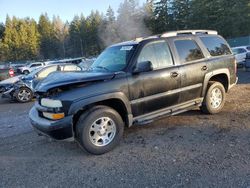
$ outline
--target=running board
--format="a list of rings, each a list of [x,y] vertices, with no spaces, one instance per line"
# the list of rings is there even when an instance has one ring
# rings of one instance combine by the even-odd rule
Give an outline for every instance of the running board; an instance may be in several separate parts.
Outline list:
[[[159,119],[163,117],[174,115],[176,115],[183,112],[187,111],[196,107],[200,106],[203,100],[203,98],[198,98],[200,99],[197,99],[180,104],[170,107],[162,109],[146,114],[133,118],[133,123],[136,124],[142,125],[147,124],[152,122],[156,119]]]

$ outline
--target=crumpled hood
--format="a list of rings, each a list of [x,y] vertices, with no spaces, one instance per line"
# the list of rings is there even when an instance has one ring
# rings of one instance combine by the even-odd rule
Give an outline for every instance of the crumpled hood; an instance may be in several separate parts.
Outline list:
[[[104,80],[108,80],[113,78],[115,74],[111,72],[56,72],[52,73],[46,78],[37,85],[35,89],[37,93],[38,92],[46,92],[50,89],[58,87],[63,86],[74,84],[82,83],[90,81],[97,81]]]
[[[0,85],[3,85],[14,84],[19,81],[20,81],[22,76],[18,75],[20,76],[14,76],[16,77],[9,78],[0,82]]]

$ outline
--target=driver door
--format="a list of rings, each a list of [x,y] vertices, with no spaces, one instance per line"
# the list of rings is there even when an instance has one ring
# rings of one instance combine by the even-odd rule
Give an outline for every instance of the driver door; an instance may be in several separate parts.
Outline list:
[[[180,76],[179,69],[174,64],[170,50],[166,41],[164,40],[158,40],[160,41],[155,41],[145,44],[140,53],[137,60],[137,63],[145,61],[150,61],[153,66],[153,71],[148,72],[144,72],[137,74],[132,75],[129,81],[129,86],[130,96],[132,100],[131,103],[133,113],[136,117],[145,114],[146,114],[162,109],[172,106],[178,103],[179,95],[178,88],[180,88]]]

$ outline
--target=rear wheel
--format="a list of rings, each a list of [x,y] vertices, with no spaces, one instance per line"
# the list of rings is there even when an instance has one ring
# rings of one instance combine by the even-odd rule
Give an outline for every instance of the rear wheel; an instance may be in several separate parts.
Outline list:
[[[31,91],[32,90],[26,87],[22,87],[24,88],[21,88],[17,91],[16,96],[17,101],[22,103],[29,102],[32,100],[33,96],[33,92]]]
[[[80,144],[84,149],[90,153],[98,155],[103,154],[113,149],[118,144],[122,137],[124,129],[124,123],[120,115],[113,109],[109,107],[105,106],[96,106],[89,110],[83,114],[81,116],[77,123],[76,128],[76,137]]]
[[[206,96],[201,107],[202,112],[209,114],[215,114],[221,112],[222,108],[224,107],[225,101],[225,89],[223,85],[221,83],[217,82],[209,82],[208,89],[206,95]]]

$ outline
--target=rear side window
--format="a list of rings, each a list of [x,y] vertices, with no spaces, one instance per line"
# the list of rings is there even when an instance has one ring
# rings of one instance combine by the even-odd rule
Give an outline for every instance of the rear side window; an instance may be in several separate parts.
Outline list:
[[[207,36],[205,37],[200,37],[200,38],[208,50],[211,56],[217,56],[231,54],[230,50],[226,42],[222,38],[214,36]]]
[[[201,59],[205,57],[204,56],[200,48],[194,40],[177,40],[174,42],[179,56],[182,63],[183,62],[188,62]]]
[[[69,71],[80,71],[81,70],[80,67],[79,67],[75,65],[65,65],[63,71],[66,71],[64,72]]]
[[[249,52],[250,50],[250,46],[247,46],[246,48]]]
[[[168,45],[165,41],[156,41],[158,42],[154,42],[150,43],[143,47],[143,48],[139,56],[137,61],[140,62],[147,61],[151,61],[152,64],[154,69],[156,69],[165,68],[173,65],[172,57]]]

